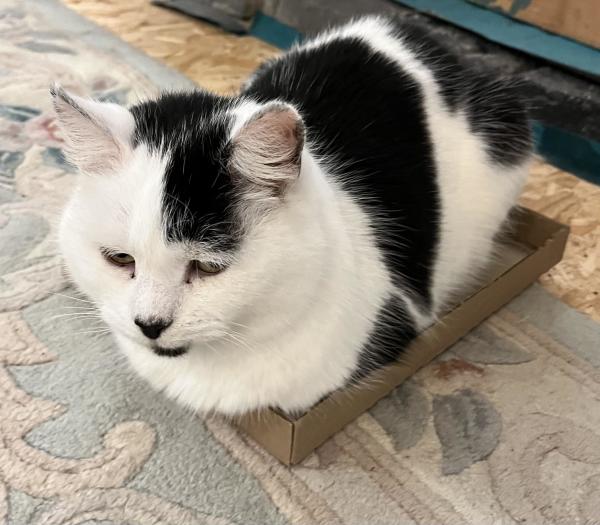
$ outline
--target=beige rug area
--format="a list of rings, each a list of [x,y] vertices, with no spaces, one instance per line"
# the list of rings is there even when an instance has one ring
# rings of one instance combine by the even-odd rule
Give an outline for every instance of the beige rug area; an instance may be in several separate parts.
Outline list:
[[[287,469],[220,418],[200,419],[170,403],[135,377],[102,327],[69,312],[81,300],[64,279],[52,234],[57,213],[76,176],[64,162],[47,92],[51,80],[85,88],[96,97],[127,103],[163,87],[190,86],[189,81],[85,21],[52,0],[5,0],[0,7],[0,335],[0,522],[13,525],[212,524],[514,524],[600,524],[600,325],[563,304],[536,285],[320,448],[300,465]]]

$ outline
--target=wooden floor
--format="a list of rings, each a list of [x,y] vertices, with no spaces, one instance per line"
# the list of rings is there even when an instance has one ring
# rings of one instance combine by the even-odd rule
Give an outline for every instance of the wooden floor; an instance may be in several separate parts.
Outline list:
[[[117,34],[123,39],[152,57],[180,71],[204,87],[222,93],[233,92],[245,77],[264,59],[276,55],[278,50],[252,37],[239,37],[224,32],[210,25],[172,11],[150,5],[149,0],[63,0],[66,4],[83,15]],[[541,162],[536,162],[522,199],[523,204],[570,225],[572,230],[564,260],[541,279],[542,284],[552,293],[570,305],[600,321],[600,208],[600,188]]]

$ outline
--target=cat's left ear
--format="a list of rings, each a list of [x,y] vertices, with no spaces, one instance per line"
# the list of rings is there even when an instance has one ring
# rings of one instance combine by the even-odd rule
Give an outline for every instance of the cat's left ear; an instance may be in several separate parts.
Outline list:
[[[67,92],[61,87],[55,84],[50,90],[59,126],[62,132],[65,143],[65,152],[68,159],[84,173],[92,175],[116,173],[126,160],[131,152],[131,139],[134,128],[134,118],[128,110],[116,104],[100,102],[80,97]]]
[[[229,165],[232,174],[253,185],[254,194],[272,197],[282,196],[287,188],[300,175],[302,151],[304,146],[305,129],[301,116],[291,105],[275,102],[267,105],[260,109],[246,121],[232,139],[232,147]]]

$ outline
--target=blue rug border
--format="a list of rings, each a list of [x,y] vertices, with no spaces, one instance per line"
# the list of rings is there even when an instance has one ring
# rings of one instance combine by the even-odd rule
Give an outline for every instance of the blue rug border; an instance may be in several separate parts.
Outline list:
[[[536,152],[549,162],[562,170],[572,173],[583,179],[596,184],[600,184],[600,142],[578,135],[557,127],[547,125],[539,121],[533,121],[533,131]],[[289,26],[266,14],[259,12],[255,18],[250,34],[281,49],[285,49],[302,40],[303,35],[294,28]],[[498,14],[491,12],[497,16],[503,16]]]

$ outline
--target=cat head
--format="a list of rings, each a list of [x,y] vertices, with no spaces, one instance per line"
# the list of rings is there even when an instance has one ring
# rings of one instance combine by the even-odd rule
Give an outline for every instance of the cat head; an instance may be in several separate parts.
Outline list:
[[[291,106],[277,102],[261,104],[245,99],[220,97],[205,92],[171,93],[130,108],[81,98],[56,87],[51,90],[68,160],[80,170],[76,189],[62,216],[59,238],[66,265],[75,283],[94,300],[106,321],[117,334],[160,355],[180,355],[195,343],[222,337],[257,305],[279,277],[289,270],[291,258],[302,264],[297,235],[293,209],[303,164],[304,128],[300,114]]]

